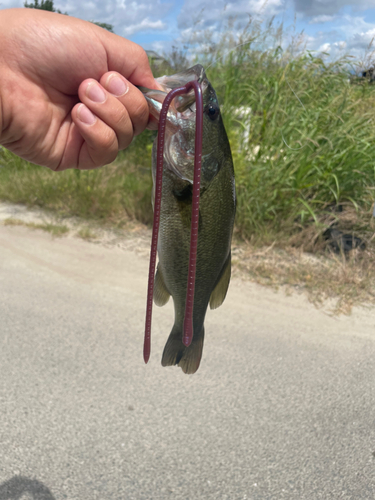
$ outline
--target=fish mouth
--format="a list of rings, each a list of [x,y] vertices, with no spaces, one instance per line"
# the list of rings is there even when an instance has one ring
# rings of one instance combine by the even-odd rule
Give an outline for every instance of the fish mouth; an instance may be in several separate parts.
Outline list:
[[[207,88],[208,84],[203,66],[198,64],[187,70],[171,76],[165,76],[155,79],[164,90],[149,89],[144,87],[138,87],[145,97],[148,103],[151,116],[158,122],[163,103],[165,98],[170,91],[181,86],[185,85],[190,81],[196,81],[201,84],[203,95]],[[167,114],[167,120],[168,124],[172,129],[183,126],[183,121],[195,119],[196,105],[196,101],[194,89],[191,89],[188,93],[177,97],[172,101]]]
[[[196,99],[194,89],[191,89],[188,93],[175,97],[170,104],[166,117],[167,119],[164,142],[164,154],[165,166],[178,177],[193,184],[194,171],[195,133],[196,111]],[[143,87],[138,87],[144,95],[147,100],[151,117],[148,128],[156,128],[159,121],[161,111],[165,98],[171,90],[181,87],[194,80],[200,84],[204,100],[206,95],[209,91],[210,85],[206,77],[203,66],[196,65],[191,68],[175,75],[161,77],[156,80],[163,90],[148,89]]]

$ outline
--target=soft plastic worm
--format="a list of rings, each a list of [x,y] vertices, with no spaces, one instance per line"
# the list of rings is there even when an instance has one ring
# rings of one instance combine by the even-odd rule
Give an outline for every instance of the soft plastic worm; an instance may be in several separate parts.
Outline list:
[[[199,205],[202,147],[203,119],[203,98],[200,84],[196,81],[192,81],[183,86],[172,90],[166,96],[160,113],[157,152],[157,163],[155,185],[154,214],[149,270],[145,328],[144,347],[144,360],[146,364],[149,360],[151,348],[151,331],[152,311],[157,247],[160,219],[160,210],[161,204],[165,133],[168,108],[175,97],[189,92],[193,88],[195,93],[196,101],[195,157],[194,162],[194,176],[192,200],[192,208],[191,231],[189,265],[184,323],[183,340],[184,346],[189,346],[193,338],[193,313],[196,266],[199,216]]]

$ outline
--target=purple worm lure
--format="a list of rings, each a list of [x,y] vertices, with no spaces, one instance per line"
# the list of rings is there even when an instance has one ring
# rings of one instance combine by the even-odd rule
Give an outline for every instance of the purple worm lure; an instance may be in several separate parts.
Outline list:
[[[198,234],[201,167],[202,151],[203,116],[203,98],[201,86],[197,81],[191,81],[184,86],[173,89],[166,96],[160,113],[157,152],[157,161],[155,186],[154,214],[150,258],[148,284],[146,316],[145,326],[144,349],[143,353],[145,364],[149,360],[151,348],[151,327],[154,284],[160,216],[164,154],[165,133],[168,108],[175,97],[185,94],[194,89],[196,101],[196,119],[195,142],[194,175],[192,202],[192,211],[189,265],[183,336],[182,341],[185,346],[189,346],[193,338],[193,316],[195,281],[197,252]]]

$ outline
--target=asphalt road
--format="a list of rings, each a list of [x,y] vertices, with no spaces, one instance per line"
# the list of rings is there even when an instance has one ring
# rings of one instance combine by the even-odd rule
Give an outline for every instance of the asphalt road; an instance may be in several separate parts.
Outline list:
[[[131,252],[89,243],[73,238],[53,239],[47,234],[22,227],[0,227],[0,500],[148,500],[343,499],[375,499],[375,310],[357,310],[349,317],[335,317],[315,308],[299,295],[289,296],[233,279],[226,302],[220,309],[208,312],[204,353],[200,370],[193,376],[184,375],[179,368],[161,368],[160,361],[163,347],[172,325],[173,312],[171,304],[154,310],[152,352],[148,366],[142,362],[142,348],[148,260]]]

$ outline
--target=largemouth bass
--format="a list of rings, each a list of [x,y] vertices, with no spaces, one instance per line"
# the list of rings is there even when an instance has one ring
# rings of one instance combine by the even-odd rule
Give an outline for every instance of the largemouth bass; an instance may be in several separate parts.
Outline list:
[[[209,82],[201,65],[197,65],[186,71],[157,79],[164,91],[141,89],[148,101],[151,115],[158,121],[163,101],[169,91],[195,79],[201,84],[204,105],[202,159],[196,277],[193,318],[193,341],[187,348],[182,341],[188,272],[192,200],[192,189],[194,172],[195,118],[195,96],[193,90],[186,95],[175,98],[168,112],[165,138],[163,181],[158,248],[159,261],[155,278],[154,293],[154,303],[159,306],[166,304],[171,295],[174,301],[175,321],[163,353],[162,366],[179,365],[186,374],[196,373],[201,361],[204,338],[204,321],[208,305],[213,309],[219,307],[225,299],[231,275],[231,243],[236,203],[234,173],[230,146],[220,113],[220,109],[215,91]],[[153,147],[153,177],[155,185],[157,138]]]

